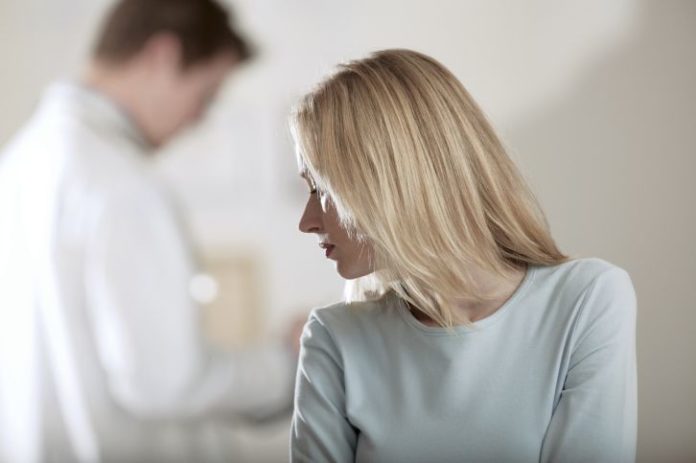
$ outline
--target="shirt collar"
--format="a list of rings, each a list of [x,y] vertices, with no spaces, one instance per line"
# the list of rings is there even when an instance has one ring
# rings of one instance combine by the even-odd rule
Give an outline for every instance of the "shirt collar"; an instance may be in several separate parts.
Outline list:
[[[85,116],[85,121],[90,124],[111,134],[118,134],[133,143],[139,150],[146,151],[152,150],[153,146],[149,143],[128,112],[116,102],[105,94],[96,89],[81,83],[68,81],[53,84],[46,92],[49,101],[65,103]]]

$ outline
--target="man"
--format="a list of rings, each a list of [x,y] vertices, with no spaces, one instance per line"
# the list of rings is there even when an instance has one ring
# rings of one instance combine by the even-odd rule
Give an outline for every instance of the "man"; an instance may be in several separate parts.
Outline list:
[[[289,403],[293,364],[292,353],[277,346],[249,353],[215,352],[202,341],[197,308],[189,298],[189,283],[194,272],[188,248],[166,196],[146,166],[146,155],[201,118],[227,75],[250,56],[247,44],[230,26],[227,14],[214,0],[122,0],[110,12],[98,38],[91,62],[81,82],[56,84],[49,89],[35,114],[0,156],[0,461],[14,463],[53,461],[182,462],[228,461],[232,458],[218,421],[233,414],[281,407]]]

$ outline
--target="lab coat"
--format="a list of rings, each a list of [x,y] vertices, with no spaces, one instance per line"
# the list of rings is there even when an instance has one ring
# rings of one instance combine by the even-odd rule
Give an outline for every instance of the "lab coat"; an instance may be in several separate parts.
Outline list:
[[[49,88],[33,117],[0,154],[0,463],[95,461],[114,462],[180,462],[235,461],[234,451],[225,435],[225,421],[236,414],[279,408],[289,404],[294,366],[290,353],[278,345],[247,352],[218,352],[206,345],[201,337],[198,308],[189,297],[189,285],[195,269],[171,203],[148,167],[146,156],[148,147],[126,115],[104,96],[76,84],[62,83]]]

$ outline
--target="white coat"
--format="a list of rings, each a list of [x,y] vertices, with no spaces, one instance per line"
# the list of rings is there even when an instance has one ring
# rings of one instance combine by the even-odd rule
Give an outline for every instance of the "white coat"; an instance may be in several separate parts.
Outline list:
[[[221,421],[235,413],[280,407],[290,402],[293,363],[289,354],[278,346],[247,353],[214,352],[201,339],[198,307],[190,300],[188,288],[194,270],[187,245],[166,195],[158,186],[144,161],[146,146],[126,115],[102,95],[72,83],[52,86],[31,119],[0,155],[0,462],[14,463],[90,461],[119,462],[178,462],[235,461],[221,430]]]

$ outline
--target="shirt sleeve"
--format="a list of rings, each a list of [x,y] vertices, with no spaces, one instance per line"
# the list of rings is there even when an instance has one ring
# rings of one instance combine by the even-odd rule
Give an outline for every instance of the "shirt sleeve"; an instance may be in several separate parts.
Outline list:
[[[633,462],[635,458],[637,415],[636,358],[635,344],[636,300],[633,285],[627,273],[620,268],[613,268],[598,275],[585,292],[573,337],[569,366],[564,385],[544,439],[540,462]]]
[[[354,462],[358,431],[351,425],[346,413],[346,405],[343,364],[340,353],[329,331],[313,314],[305,327],[301,343],[300,361],[297,373],[295,393],[295,406],[291,434],[291,459],[293,463]]]
[[[203,341],[199,309],[190,296],[189,287],[194,268],[187,244],[175,215],[164,198],[155,193],[146,191],[109,201],[96,222],[86,254],[86,283],[90,320],[94,331],[100,360],[111,392],[118,403],[131,412],[143,418],[183,418],[253,412],[260,408],[288,406],[290,402],[293,364],[289,351],[278,345],[240,352],[215,351]]]

